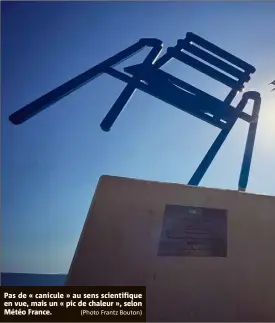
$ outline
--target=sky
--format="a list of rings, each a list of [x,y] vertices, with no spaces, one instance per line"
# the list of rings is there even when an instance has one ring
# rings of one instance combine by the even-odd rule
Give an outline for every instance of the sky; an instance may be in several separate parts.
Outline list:
[[[172,46],[189,31],[196,33],[255,66],[257,70],[245,90],[258,90],[262,97],[262,106],[247,192],[275,195],[274,167],[275,163],[275,96],[268,84],[274,79],[275,69],[274,15],[275,11],[275,2],[191,2],[2,2],[2,62],[2,268],[2,272],[67,273],[99,178],[103,174],[186,184],[219,132],[217,129],[146,94],[137,91],[109,133],[102,132],[99,125],[125,85],[105,74],[62,100],[22,125],[14,126],[7,120],[10,114],[50,90],[144,37],[159,38],[164,42],[164,48]],[[247,124],[239,120],[200,184],[203,186],[236,190],[247,131]],[[169,72],[223,99],[229,90],[201,74],[196,74],[179,63],[173,62],[166,68]],[[147,51],[128,61],[123,66],[141,62]]]

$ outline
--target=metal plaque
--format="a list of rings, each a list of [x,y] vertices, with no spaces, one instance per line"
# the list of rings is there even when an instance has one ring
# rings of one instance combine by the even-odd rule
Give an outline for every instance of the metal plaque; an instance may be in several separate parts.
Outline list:
[[[222,209],[217,209],[189,206],[167,205],[165,211],[160,241],[158,251],[158,256],[189,256],[193,257],[197,256],[208,257],[227,257],[227,211]]]

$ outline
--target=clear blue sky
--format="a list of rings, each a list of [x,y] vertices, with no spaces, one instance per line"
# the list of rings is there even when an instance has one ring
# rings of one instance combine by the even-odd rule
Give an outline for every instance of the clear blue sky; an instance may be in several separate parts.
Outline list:
[[[137,92],[111,131],[107,134],[101,131],[99,124],[124,86],[120,81],[104,76],[77,91],[29,121],[19,126],[14,126],[8,122],[8,115],[43,94],[135,42],[141,37],[154,37],[163,40],[165,46],[172,46],[189,31],[199,34],[250,63],[258,69],[247,89],[261,91],[263,102],[248,191],[275,195],[274,173],[275,157],[275,96],[267,84],[274,79],[275,29],[274,20],[275,2],[216,2],[202,3],[193,2],[139,2],[96,3],[92,2],[20,2],[2,3],[2,267],[2,271],[21,272],[67,273],[99,176],[103,174],[123,176],[152,180],[186,183],[218,133],[216,129],[143,93]],[[247,127],[241,120],[237,125],[201,183],[202,186],[236,189]],[[221,97],[225,97],[226,91],[211,81],[206,83],[203,77],[193,75],[189,70],[172,63],[168,70]]]

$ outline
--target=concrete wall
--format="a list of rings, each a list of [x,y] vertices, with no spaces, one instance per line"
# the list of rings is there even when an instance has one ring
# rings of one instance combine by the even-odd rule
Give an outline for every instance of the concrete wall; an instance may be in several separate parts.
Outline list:
[[[275,197],[251,194],[234,191],[213,189],[175,184],[152,182],[123,178],[104,176],[100,179],[68,276],[68,285],[126,285],[147,285],[147,321],[275,321]],[[162,231],[164,214],[166,205],[177,205],[225,210],[219,214],[227,218],[225,230],[219,240],[225,239],[226,254],[216,254],[206,250],[185,251],[182,256],[160,256],[159,244]],[[216,235],[222,232],[216,229]]]

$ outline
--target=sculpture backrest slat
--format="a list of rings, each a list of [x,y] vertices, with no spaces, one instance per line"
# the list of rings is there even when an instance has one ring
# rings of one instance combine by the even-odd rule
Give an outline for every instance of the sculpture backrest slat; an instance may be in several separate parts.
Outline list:
[[[168,54],[182,62],[196,69],[214,79],[224,84],[234,90],[239,91],[243,89],[244,83],[250,81],[250,74],[254,73],[256,69],[251,65],[204,39],[192,33],[187,33],[185,39],[178,40],[177,45],[174,47],[168,48]]]
[[[257,69],[253,66],[244,61],[221,48],[193,33],[189,32],[186,35],[186,39],[191,42],[196,44],[217,55],[221,58],[246,71],[250,74],[253,74],[256,70]]]
[[[214,79],[220,82],[233,89],[238,89],[236,90],[242,89],[244,81],[241,82],[215,69],[209,65],[208,65],[185,53],[179,51],[175,48],[171,49],[173,50],[169,50],[169,54],[171,52],[175,58],[184,63],[196,69]]]
[[[237,79],[245,79],[245,81],[249,81],[250,77],[249,78],[249,73],[245,73],[241,70],[237,68],[233,65],[229,64],[224,60],[220,59],[219,57],[207,52],[207,51],[203,50],[198,47],[187,41],[184,41],[180,43],[180,45],[181,49],[185,50],[190,53],[218,68],[231,75]]]

